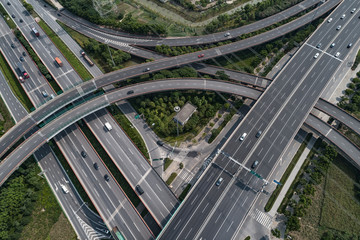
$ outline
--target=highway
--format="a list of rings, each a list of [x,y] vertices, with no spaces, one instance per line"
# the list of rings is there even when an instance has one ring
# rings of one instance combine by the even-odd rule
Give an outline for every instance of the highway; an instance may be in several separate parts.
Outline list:
[[[116,226],[121,230],[126,239],[152,239],[153,235],[147,227],[141,217],[122,190],[106,166],[79,129],[74,125],[71,126],[56,136],[55,139],[63,154],[85,190],[108,228],[111,229]],[[83,157],[80,151],[85,151],[87,156]],[[109,182],[104,179],[105,175],[109,175]],[[98,163],[98,171],[94,167],[94,163]]]
[[[130,96],[132,97],[153,92],[167,91],[177,89],[195,89],[217,91],[222,91],[238,95],[245,95],[248,96],[251,91],[255,100],[261,93],[260,91],[244,87],[234,88],[234,83],[224,82],[213,80],[173,80],[153,81],[118,89],[96,98],[76,107],[60,116],[49,123],[29,137],[17,148],[2,161],[0,165],[0,184],[1,186],[4,182],[19,165],[43,143],[52,138],[67,127],[86,116],[97,111],[110,104],[129,97],[127,93],[130,89],[135,92]],[[29,126],[34,120],[30,117],[25,117],[19,122],[25,122],[25,127]],[[8,134],[13,129],[10,129],[6,134]],[[15,139],[10,136],[10,141]],[[13,136],[16,134],[21,134],[16,132]],[[5,135],[0,140],[2,140]]]
[[[50,149],[46,143],[38,150],[34,154],[42,171],[48,182],[60,205],[80,239],[93,239],[97,237],[103,236],[103,235],[95,232],[92,228],[93,227],[100,229],[104,229],[104,225],[101,218],[90,210],[84,203],[75,189],[64,170],[56,158],[55,154]],[[0,93],[12,116],[15,122],[19,121],[29,114],[15,96],[8,85],[4,77],[1,72],[0,77]],[[60,187],[60,184],[65,184],[70,192],[65,196]]]
[[[348,156],[350,156],[350,158],[353,162],[353,165],[358,168],[359,168],[360,164],[360,149],[354,143],[341,133],[337,130],[325,122],[318,118],[312,114],[310,114],[305,121],[305,125],[309,127],[316,132],[320,134],[326,138],[330,141],[336,146],[344,153]]]
[[[150,73],[158,71],[199,61],[198,52],[175,57],[163,59],[130,67],[112,72],[105,75],[83,83],[75,88],[70,89],[33,112],[28,117],[24,119],[0,138],[0,156],[26,132],[34,126],[64,106],[97,89],[115,82],[122,81],[129,78],[143,75],[146,68],[151,69],[146,73]],[[267,41],[274,39],[300,27],[310,22],[320,16],[329,11],[339,3],[339,0],[328,0],[326,3],[321,5],[315,12],[311,12],[299,18],[295,21],[269,31],[241,41],[202,51],[205,55],[202,60],[217,56],[224,55],[258,45]]]
[[[56,18],[53,17],[50,12],[54,9],[50,7],[43,7],[42,1],[38,1],[31,0],[27,1],[27,2],[31,4],[33,7],[35,11],[46,23],[61,39],[66,45],[80,61],[85,67],[89,72],[91,75],[95,77],[100,76],[103,74],[100,69],[96,65],[90,66],[87,61],[83,58],[81,54],[82,50],[81,48],[71,36],[56,22]]]
[[[225,74],[229,76],[229,79],[242,83],[246,85],[250,85],[255,87],[259,87],[264,89],[268,87],[271,83],[272,80],[254,75],[230,69],[209,65],[199,63],[195,63],[191,65],[193,66],[192,67],[202,74],[206,74],[210,75],[215,76],[217,71],[224,71]]]
[[[316,103],[315,108],[336,119],[341,122],[347,126],[359,135],[360,135],[360,121],[356,118],[337,106],[332,104],[325,100],[320,98],[318,102]]]
[[[356,42],[360,37],[360,32],[356,30],[359,25],[358,13],[350,14],[351,9],[355,7],[359,9],[358,3],[351,1],[345,1],[329,15],[334,19],[330,24],[326,20],[299,50],[264,93],[245,117],[222,150],[235,159],[250,168],[255,161],[259,162],[255,171],[267,180],[271,175],[288,144],[297,132],[326,86],[349,53],[347,46],[349,42]],[[220,155],[215,160],[213,165],[206,173],[198,185],[207,184],[213,185],[203,190],[196,186],[175,216],[162,233],[160,239],[227,239],[236,238],[244,220],[258,196],[263,183],[256,177],[229,160],[226,156]],[[215,180],[222,176],[225,180],[218,188],[215,184]],[[244,141],[238,140],[243,133],[248,133]],[[259,138],[254,137],[258,131],[263,131]],[[347,13],[348,18],[340,19],[343,13]],[[329,48],[332,42],[338,43],[334,48]],[[322,42],[321,51],[315,47]],[[343,25],[339,32],[336,28],[339,24]],[[339,58],[334,57],[335,52],[340,52]],[[190,206],[196,199],[197,206]],[[318,58],[314,58],[316,53],[320,53]]]
[[[123,41],[121,38],[115,37],[111,33],[99,32],[96,28],[98,27],[90,23],[80,24],[86,21],[72,14],[66,10],[61,11],[61,16],[57,16],[57,11],[51,10],[52,16],[73,29],[79,32],[88,37],[95,39],[100,42],[107,44],[112,47],[142,58],[158,60],[166,57],[162,55],[149,50],[132,46],[128,43]],[[92,25],[94,27],[88,27]]]
[[[49,70],[61,89],[65,90],[73,87],[78,84],[82,82],[79,76],[61,53],[43,31],[40,27],[35,21],[28,13],[20,1],[16,0],[11,2],[11,5],[3,4],[4,7],[9,14],[10,15],[14,14],[15,16],[14,21],[24,36],[31,46],[35,51],[43,63]],[[63,63],[63,67],[59,67],[55,62],[55,57],[59,57]],[[40,37],[36,37],[32,30],[33,26],[40,33]],[[24,20],[20,23],[20,19]]]
[[[2,53],[12,69],[15,76],[20,77],[21,75],[16,64],[21,63],[25,70],[29,74],[30,78],[26,79],[24,83],[21,84],[30,100],[35,107],[38,107],[46,102],[46,98],[42,94],[43,90],[47,92],[49,96],[54,92],[46,80],[30,57],[24,47],[19,43],[17,39],[8,26],[3,18],[1,16],[0,21],[0,48]],[[25,60],[23,61],[19,60],[21,56]],[[14,43],[14,48],[10,47]],[[22,54],[25,53],[25,56]]]
[[[305,0],[300,3],[277,14],[244,26],[222,32],[199,36],[193,37],[159,38],[142,36],[121,32],[106,28],[102,28],[79,17],[67,11],[62,11],[62,15],[58,20],[65,22],[67,25],[76,27],[77,30],[86,34],[84,35],[93,34],[93,37],[107,39],[120,45],[129,45],[129,44],[141,46],[149,46],[154,47],[158,45],[177,46],[185,46],[205,44],[210,44],[215,42],[224,41],[238,37],[244,34],[256,31],[272,25],[279,22],[287,19],[321,2],[320,0]],[[230,36],[225,36],[225,33],[230,33]]]
[[[8,109],[16,124],[18,122],[26,116],[28,115],[28,113],[14,94],[8,84],[2,72],[0,70],[0,95]]]
[[[157,222],[159,226],[164,227],[177,207],[178,205],[178,200],[158,174],[155,171],[121,128],[118,124],[106,110],[100,110],[86,117],[85,120],[87,124],[96,137],[113,161],[122,174],[144,204],[148,210]],[[113,129],[110,131],[106,131],[104,127],[105,122],[109,122]],[[135,188],[138,184],[145,191],[141,195]]]

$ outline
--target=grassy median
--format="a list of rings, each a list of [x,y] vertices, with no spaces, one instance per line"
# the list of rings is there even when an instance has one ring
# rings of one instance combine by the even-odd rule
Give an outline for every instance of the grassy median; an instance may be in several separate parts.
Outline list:
[[[53,32],[50,28],[43,20],[38,23],[40,26],[56,46],[65,57],[70,64],[80,76],[84,82],[85,81],[92,79],[93,77],[88,71],[85,67],[80,61],[67,46],[60,38],[57,34]]]

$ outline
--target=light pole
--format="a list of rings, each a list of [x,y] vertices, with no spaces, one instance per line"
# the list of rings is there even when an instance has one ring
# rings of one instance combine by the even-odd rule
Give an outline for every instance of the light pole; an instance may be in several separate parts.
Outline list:
[[[169,155],[170,156],[171,156],[177,144],[177,140],[179,135],[178,125],[178,121],[176,118],[177,128],[177,138],[174,146],[173,149]],[[177,114],[180,110],[180,107],[179,106],[175,106],[174,109],[174,110]]]

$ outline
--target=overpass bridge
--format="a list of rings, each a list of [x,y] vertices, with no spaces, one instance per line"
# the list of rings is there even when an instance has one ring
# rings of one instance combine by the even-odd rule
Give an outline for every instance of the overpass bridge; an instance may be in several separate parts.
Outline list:
[[[309,115],[305,121],[304,124],[309,127],[316,132],[322,135],[336,146],[344,153],[349,157],[352,162],[354,166],[360,169],[360,149],[351,141],[345,136],[336,129],[312,114],[309,114]]]

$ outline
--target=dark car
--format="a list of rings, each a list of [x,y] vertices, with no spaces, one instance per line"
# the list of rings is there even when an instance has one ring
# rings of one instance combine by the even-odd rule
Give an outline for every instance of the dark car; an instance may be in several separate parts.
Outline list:
[[[22,19],[19,20],[21,24],[23,21]]]
[[[85,151],[82,151],[81,154],[83,158],[84,156],[84,159],[87,155]]]
[[[258,131],[256,135],[256,138],[259,138],[261,136],[262,132],[263,131]]]
[[[15,15],[14,14],[10,15],[13,17],[11,18],[15,18]]]
[[[26,56],[26,52],[23,52],[22,55],[25,56]]]
[[[160,140],[158,140],[157,143],[159,146],[163,146],[165,144]]]
[[[9,2],[7,2],[7,5],[11,5],[11,3]]]
[[[21,55],[19,59],[21,60],[19,61],[22,61],[23,63],[24,59]]]
[[[137,192],[138,192],[141,196],[144,192],[140,185],[137,185],[135,188]]]
[[[219,185],[223,182],[223,178],[221,177],[217,180],[216,185],[217,186],[221,186]]]
[[[133,92],[135,91],[131,90],[127,92],[128,95],[131,94],[135,93]]]
[[[104,179],[108,182],[110,179],[108,175],[106,173],[104,176]]]
[[[95,163],[93,165],[96,170],[98,170],[98,165],[99,164]]]
[[[15,48],[15,46],[12,42],[11,47],[14,48]]]

